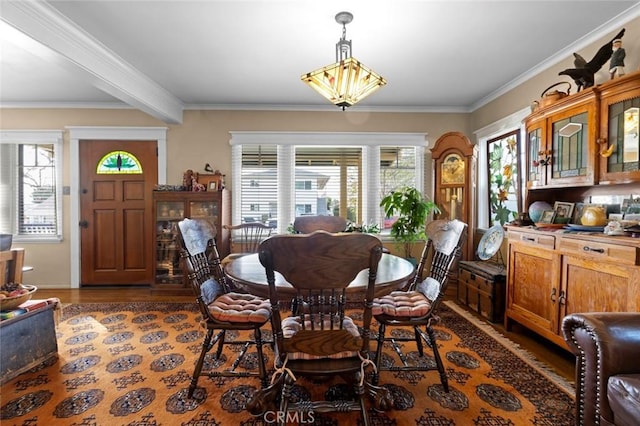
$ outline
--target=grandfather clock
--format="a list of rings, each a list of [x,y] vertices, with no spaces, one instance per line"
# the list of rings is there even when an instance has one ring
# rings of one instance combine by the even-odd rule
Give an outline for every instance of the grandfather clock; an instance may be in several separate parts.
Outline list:
[[[473,260],[473,235],[475,227],[475,217],[472,203],[475,198],[475,191],[476,185],[475,180],[476,172],[477,148],[465,135],[459,132],[448,132],[439,137],[431,151],[432,155],[434,176],[434,201],[442,212],[435,217],[438,219],[458,219],[468,224],[468,235],[462,249],[461,260]]]

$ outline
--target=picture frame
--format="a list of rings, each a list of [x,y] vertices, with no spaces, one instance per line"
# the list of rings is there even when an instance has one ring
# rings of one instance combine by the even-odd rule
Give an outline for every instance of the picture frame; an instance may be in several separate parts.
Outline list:
[[[214,191],[214,189],[211,189],[211,183],[216,183],[216,190],[221,190],[223,175],[219,174],[197,174],[197,179],[198,183],[203,184],[207,189],[207,191]]]
[[[541,217],[538,223],[547,224],[551,224],[553,223],[556,216],[556,210],[544,210]]]
[[[556,213],[556,218],[562,218],[571,219],[573,214],[575,204],[568,202],[562,202],[556,201],[554,204],[554,210]]]
[[[218,182],[216,181],[210,181],[208,185],[208,191],[217,191],[218,189]]]
[[[590,207],[596,207],[600,206],[600,207],[604,206],[603,204],[583,203],[575,203],[574,211],[573,211],[571,223],[579,225],[582,225],[581,218],[585,208]]]

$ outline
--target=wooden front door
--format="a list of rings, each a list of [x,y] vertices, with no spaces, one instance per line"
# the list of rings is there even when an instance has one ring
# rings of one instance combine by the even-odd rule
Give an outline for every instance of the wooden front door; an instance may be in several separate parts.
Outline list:
[[[113,141],[83,141],[79,144],[81,208],[80,224],[81,230],[81,285],[106,285],[151,284],[153,279],[153,267],[152,190],[158,178],[156,141]],[[135,164],[141,169],[141,173],[130,173],[138,170]]]

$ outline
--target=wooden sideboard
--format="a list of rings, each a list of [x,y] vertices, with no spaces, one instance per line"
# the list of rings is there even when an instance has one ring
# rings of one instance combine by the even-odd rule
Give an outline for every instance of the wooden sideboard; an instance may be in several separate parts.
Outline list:
[[[519,323],[562,347],[566,348],[561,329],[562,318],[570,313],[605,311],[609,312],[626,311],[636,312],[640,310],[640,239],[623,236],[608,236],[603,233],[568,233],[561,231],[544,231],[533,228],[507,226],[508,256],[507,288],[505,318],[505,327],[510,330],[514,321]]]
[[[640,146],[638,117],[640,108],[640,70],[588,88],[533,111],[524,121],[526,132],[523,174],[526,178],[525,207],[536,201],[544,201],[553,206],[555,202],[591,203],[594,196],[613,198],[637,198],[640,194]],[[638,311],[640,307],[640,240],[626,236],[607,236],[603,232],[591,233],[569,232],[557,229],[507,226],[508,254],[505,325],[508,330],[515,321],[566,349],[561,330],[562,319],[569,313],[604,311]]]

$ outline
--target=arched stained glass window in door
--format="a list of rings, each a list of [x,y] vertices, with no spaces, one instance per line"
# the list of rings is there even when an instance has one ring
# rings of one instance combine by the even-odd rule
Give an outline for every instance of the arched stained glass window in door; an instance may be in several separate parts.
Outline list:
[[[124,151],[112,151],[103,156],[98,163],[96,173],[99,174],[142,174],[143,172],[142,167],[138,159],[131,153]]]

